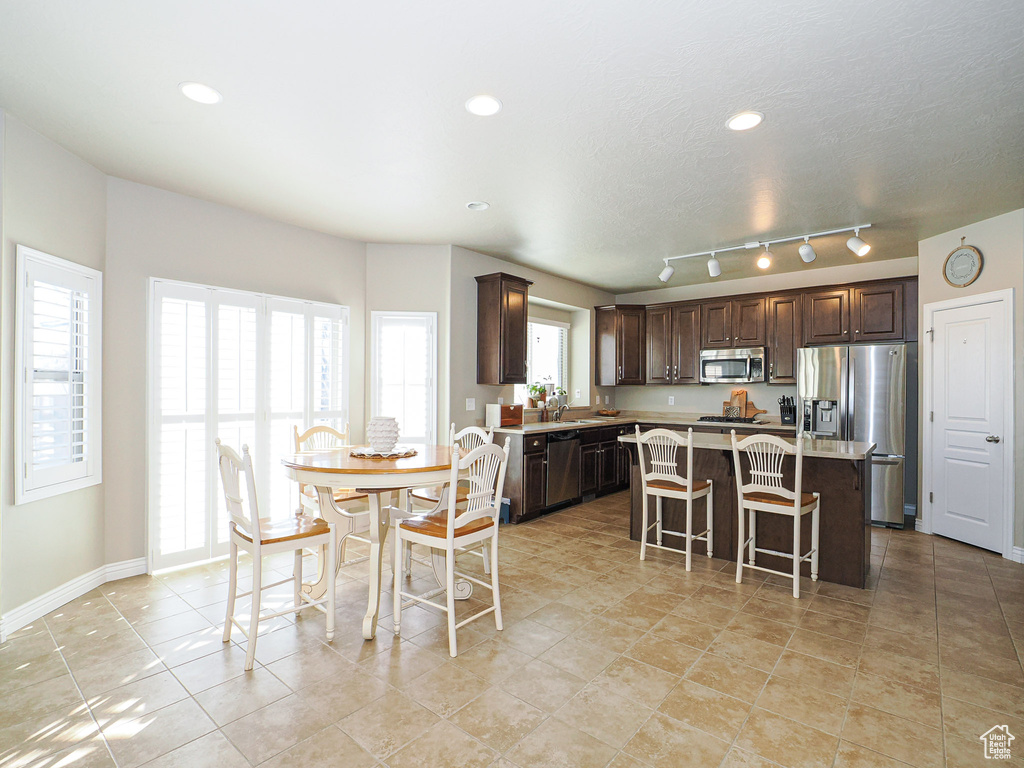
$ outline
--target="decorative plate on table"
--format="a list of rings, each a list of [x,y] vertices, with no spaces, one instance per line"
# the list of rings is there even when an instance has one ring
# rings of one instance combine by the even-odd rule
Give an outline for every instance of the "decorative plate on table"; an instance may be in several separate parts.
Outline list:
[[[390,451],[375,451],[370,447],[358,447],[351,450],[350,455],[357,458],[378,459],[394,459],[411,457],[417,455],[417,450],[413,448],[405,448],[397,446]]]

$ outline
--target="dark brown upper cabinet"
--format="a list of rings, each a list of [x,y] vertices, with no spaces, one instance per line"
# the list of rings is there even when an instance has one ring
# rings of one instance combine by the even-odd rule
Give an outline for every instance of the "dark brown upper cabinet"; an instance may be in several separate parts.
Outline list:
[[[614,306],[595,307],[596,319],[595,368],[595,383],[599,386],[628,385],[640,385],[645,383],[646,369],[646,307],[639,305],[618,305]]]
[[[852,289],[852,314],[853,342],[898,341],[904,339],[904,286],[902,282],[876,283],[861,286],[857,286]]]
[[[700,320],[701,314],[699,304],[663,305],[648,308],[646,317],[647,331],[647,384],[678,384],[699,383]]]
[[[703,332],[703,348],[725,348],[765,346],[765,303],[762,297],[740,297],[735,299],[714,300],[703,303],[701,321]]]
[[[789,295],[771,296],[767,298],[767,315],[766,324],[768,368],[767,383],[772,384],[795,384],[797,373],[797,350],[801,345],[801,297],[798,293]]]
[[[488,385],[527,384],[526,362],[527,358],[528,291],[532,282],[506,273],[495,273],[476,277],[478,288],[477,366],[477,383]]]
[[[804,346],[849,343],[851,339],[850,313],[850,288],[807,291],[803,296],[803,342]]]

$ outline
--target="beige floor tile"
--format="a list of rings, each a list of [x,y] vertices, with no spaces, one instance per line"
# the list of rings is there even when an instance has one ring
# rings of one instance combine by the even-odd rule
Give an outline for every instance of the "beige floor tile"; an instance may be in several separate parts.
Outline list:
[[[304,740],[324,728],[334,720],[333,713],[325,713],[310,706],[296,694],[292,694],[222,727],[222,731],[247,759],[256,764],[268,759]]]
[[[215,724],[192,699],[186,698],[164,708],[137,718],[129,717],[114,719],[103,727],[103,735],[118,765],[124,768],[132,768],[161,756],[215,730]]]
[[[219,726],[223,726],[289,695],[291,690],[264,668],[260,667],[221,684],[205,690],[195,695],[195,699]]]
[[[1007,685],[983,678],[952,670],[942,669],[940,672],[942,696],[948,698],[952,698],[1015,717],[1024,719],[1024,688]]]
[[[787,647],[789,650],[817,657],[843,666],[856,667],[861,655],[862,648],[860,644],[842,640],[823,634],[797,628]]]
[[[909,764],[867,749],[858,745],[841,740],[833,768],[906,768]]]
[[[496,634],[496,639],[529,656],[538,656],[567,636],[565,632],[554,629],[544,624],[527,619],[523,619],[511,623],[502,631]]]
[[[594,684],[652,709],[656,707],[679,681],[679,677],[665,671],[625,657],[620,657],[603,672],[594,679]]]
[[[942,704],[943,725],[946,734],[966,739],[978,739],[994,725],[1007,725],[1011,733],[1024,733],[1024,719],[1013,717],[958,700],[943,697]]]
[[[572,636],[583,641],[621,654],[645,634],[646,630],[642,629],[610,619],[605,616],[598,616],[577,630]]]
[[[942,764],[943,756],[942,732],[861,704],[851,703],[843,729],[842,739],[921,768],[928,768]]]
[[[439,716],[448,717],[491,687],[486,681],[450,662],[446,662],[421,676],[403,689],[406,694]]]
[[[748,613],[740,612],[733,619],[727,627],[728,631],[743,635],[757,640],[784,647],[788,642],[794,631],[793,626],[785,623],[776,621]]]
[[[930,663],[908,658],[882,651],[877,651],[870,653],[865,653],[861,659],[859,667],[860,671],[917,687],[937,694],[940,690],[938,666]]]
[[[316,766],[338,765],[347,768],[370,768],[378,763],[375,758],[363,749],[350,737],[336,726],[329,726],[262,764],[266,768],[312,768]]]
[[[621,748],[636,732],[652,713],[649,709],[619,695],[599,685],[589,685],[555,713],[555,717],[617,749]]]
[[[847,667],[793,651],[787,649],[782,655],[772,675],[788,678],[844,698],[850,696],[856,672],[855,668]]]
[[[531,661],[531,657],[512,648],[492,638],[459,654],[452,662],[492,684],[497,684],[516,672]]]
[[[623,752],[619,752],[608,765],[608,768],[646,768],[645,764],[628,755]],[[495,768],[502,768],[496,765]]]
[[[532,768],[562,768],[567,765],[577,768],[603,768],[615,755],[615,750],[597,739],[557,719],[550,719],[543,723],[515,746],[508,754],[508,758],[515,763]]]
[[[604,648],[587,643],[574,636],[569,636],[539,656],[540,660],[558,667],[575,676],[587,681],[591,680],[599,674],[618,657],[617,653]]]
[[[391,689],[385,682],[368,674],[357,668],[351,668],[314,683],[295,692],[306,704],[325,718],[325,724],[335,722],[378,700]]]
[[[756,593],[743,607],[739,613],[756,616],[781,623],[792,625],[797,625],[807,610],[806,605],[790,598],[789,602],[780,602],[776,600],[768,599]]]
[[[290,655],[266,665],[267,669],[294,691],[344,671],[353,669],[355,665],[325,645],[310,647],[310,650]]]
[[[73,703],[42,716],[30,719],[15,725],[0,729],[0,766],[23,766],[67,750],[75,745],[91,742],[99,734],[99,729],[84,702]]]
[[[721,630],[720,628],[696,622],[673,613],[666,616],[651,629],[651,634],[667,638],[700,650],[706,650],[717,636]]]
[[[811,598],[808,607],[809,611],[825,614],[838,618],[857,622],[866,623],[870,612],[870,607],[847,601],[824,596],[819,592]]]
[[[757,700],[756,706],[787,718],[807,725],[831,735],[838,736],[841,731],[847,708],[847,699],[821,691],[806,684],[782,677],[772,676],[767,683],[761,695]]]
[[[659,706],[658,711],[670,717],[725,741],[732,741],[738,733],[751,708],[750,704],[690,681],[684,679],[673,689]]]
[[[980,766],[999,765],[1008,768],[1023,768],[1024,760],[1018,749],[1011,752],[1011,758],[1007,760],[985,760],[982,741],[974,739],[966,739],[947,734],[945,741],[946,760],[945,764],[946,768],[973,768]]]
[[[732,747],[721,764],[720,768],[777,768],[778,764],[756,754],[734,747]]]
[[[692,596],[673,609],[672,614],[723,630],[738,612],[737,610],[697,600]]]
[[[108,691],[87,700],[93,715],[102,729],[115,720],[141,718],[187,697],[189,693],[168,670]]]
[[[922,637],[892,631],[877,626],[869,625],[864,640],[865,648],[873,648],[931,663],[938,664],[937,638],[933,637]]]
[[[735,746],[792,768],[814,768],[831,766],[838,744],[836,737],[765,710],[754,708],[735,741]]]
[[[500,753],[506,752],[537,727],[547,717],[542,711],[498,689],[489,689],[447,719],[451,722],[476,739]]]
[[[858,671],[852,696],[853,701],[936,728],[941,728],[943,720],[941,698],[938,693],[919,688],[897,681]]]
[[[622,750],[626,753],[655,768],[679,768],[681,755],[693,766],[719,765],[729,748],[729,744],[699,730],[686,725],[660,713],[654,713]]]
[[[492,764],[498,754],[447,721],[441,721],[393,755],[388,758],[389,768],[419,768],[424,765],[439,768],[483,768]]]
[[[867,624],[843,619],[823,613],[818,613],[809,610],[804,614],[799,623],[801,629],[819,633],[857,644],[862,644],[868,628]]]
[[[5,693],[0,699],[0,729],[5,729],[59,710],[65,711],[82,703],[82,699],[71,675],[67,674]]]
[[[564,670],[539,660],[534,660],[503,682],[500,687],[507,692],[545,712],[554,712],[574,696],[586,685],[587,681],[577,677]]]
[[[210,733],[161,756],[145,764],[146,768],[180,768],[184,766],[191,768],[246,768],[250,764],[245,758],[227,739],[219,730]],[[77,768],[77,763],[73,765]]]
[[[685,674],[696,660],[702,655],[700,651],[687,645],[675,642],[663,636],[648,634],[633,644],[627,652],[626,656],[680,677]]]
[[[722,631],[708,649],[709,653],[768,672],[774,668],[783,651],[782,647],[773,643],[766,642],[728,630]]]
[[[710,654],[706,654],[697,661],[686,675],[687,679],[752,704],[760,694],[769,676],[766,672],[728,659]]]
[[[592,617],[589,613],[573,606],[557,601],[547,605],[531,614],[527,618],[566,634],[570,634],[589,621]]]

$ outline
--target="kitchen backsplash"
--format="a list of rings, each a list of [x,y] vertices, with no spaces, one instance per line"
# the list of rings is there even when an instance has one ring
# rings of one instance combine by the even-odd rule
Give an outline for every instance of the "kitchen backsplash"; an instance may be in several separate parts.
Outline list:
[[[621,410],[718,414],[722,412],[722,402],[729,400],[733,389],[747,389],[748,401],[752,401],[760,409],[765,409],[773,420],[778,420],[780,415],[778,400],[782,396],[796,397],[797,391],[795,386],[769,385],[762,383],[728,384],[669,386],[617,386],[614,393],[614,407]],[[674,405],[669,405],[669,396],[674,397]]]

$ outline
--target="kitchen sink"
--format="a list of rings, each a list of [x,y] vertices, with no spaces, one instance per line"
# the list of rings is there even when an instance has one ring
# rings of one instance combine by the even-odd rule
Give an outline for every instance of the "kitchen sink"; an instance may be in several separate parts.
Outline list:
[[[599,424],[604,422],[599,420],[591,419],[589,420],[569,420],[555,421],[549,422],[550,424],[571,425]]]

